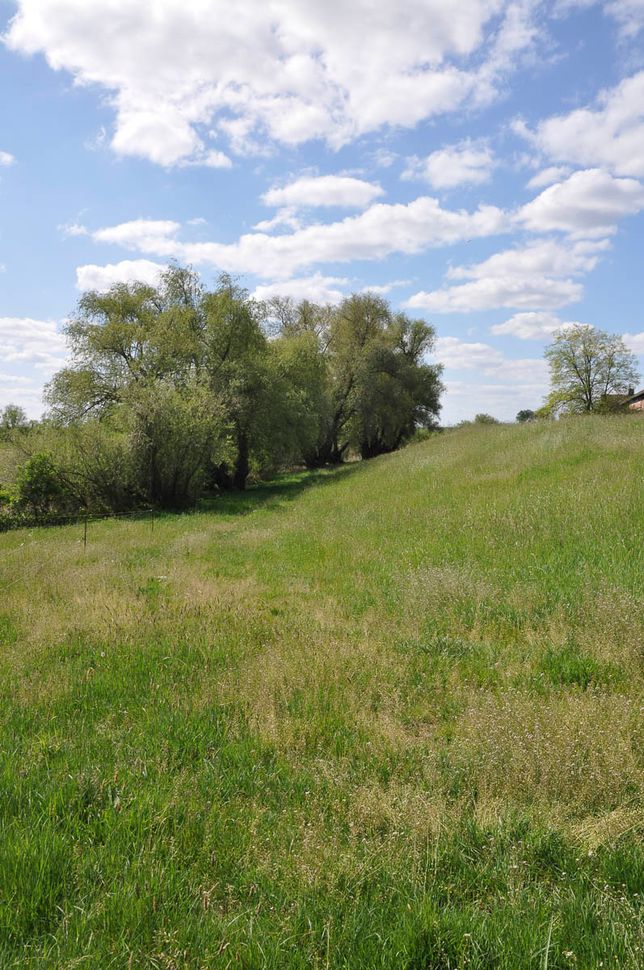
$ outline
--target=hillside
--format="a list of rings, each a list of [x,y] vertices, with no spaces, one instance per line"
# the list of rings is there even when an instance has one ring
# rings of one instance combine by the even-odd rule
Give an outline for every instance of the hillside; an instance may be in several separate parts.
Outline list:
[[[640,729],[644,569],[644,422],[636,419],[590,418],[527,426],[475,428],[449,432],[393,455],[315,475],[293,476],[190,515],[91,523],[84,552],[81,525],[0,534],[0,967],[308,968],[635,968],[641,965]]]

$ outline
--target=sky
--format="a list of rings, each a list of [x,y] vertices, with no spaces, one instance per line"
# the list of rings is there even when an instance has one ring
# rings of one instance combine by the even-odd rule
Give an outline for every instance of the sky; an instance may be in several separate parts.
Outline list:
[[[67,358],[63,328],[82,291],[138,279],[153,282],[170,260],[194,267],[208,285],[223,271],[234,275],[258,299],[278,294],[337,304],[348,293],[370,290],[385,295],[394,307],[433,324],[438,334],[433,358],[445,364],[444,425],[485,412],[505,421],[542,403],[549,382],[542,352],[559,326],[580,321],[623,336],[644,371],[644,0],[351,0],[51,0],[0,0],[0,406],[18,402],[33,418],[42,414],[42,387]]]

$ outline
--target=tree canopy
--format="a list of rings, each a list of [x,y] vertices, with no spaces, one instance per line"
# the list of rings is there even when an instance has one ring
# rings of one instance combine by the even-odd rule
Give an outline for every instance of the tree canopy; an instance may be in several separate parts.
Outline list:
[[[549,365],[551,390],[546,400],[546,410],[552,414],[564,414],[587,413],[605,410],[612,395],[626,395],[630,387],[636,384],[639,379],[635,355],[630,352],[619,335],[608,333],[588,325],[576,324],[561,329],[554,334],[553,342],[546,348],[545,355]]]
[[[392,310],[386,301],[373,294],[356,294],[335,307],[281,298],[259,303],[227,275],[207,290],[191,270],[172,265],[156,287],[141,283],[114,285],[108,292],[85,292],[65,328],[72,362],[55,375],[46,390],[50,437],[59,435],[54,449],[69,488],[89,503],[93,494],[109,505],[146,501],[174,508],[192,503],[204,489],[244,488],[249,478],[299,464],[313,467],[344,461],[350,454],[368,458],[398,448],[420,428],[435,427],[440,409],[441,367],[425,363],[434,342],[433,327]]]

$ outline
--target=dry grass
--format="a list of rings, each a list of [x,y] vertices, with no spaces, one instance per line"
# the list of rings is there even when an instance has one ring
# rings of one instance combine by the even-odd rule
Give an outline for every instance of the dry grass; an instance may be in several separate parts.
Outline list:
[[[643,423],[606,419],[519,428],[474,429],[445,434],[404,452],[312,480],[298,476],[189,516],[91,524],[86,553],[78,526],[0,535],[1,774],[4,794],[0,859],[0,962],[1,966],[333,967],[538,967],[550,925],[549,967],[639,966],[642,615]]]

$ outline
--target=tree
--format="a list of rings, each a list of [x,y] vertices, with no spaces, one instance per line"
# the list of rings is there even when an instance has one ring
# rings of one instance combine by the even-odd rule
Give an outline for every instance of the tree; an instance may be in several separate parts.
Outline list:
[[[491,425],[497,425],[500,423],[497,419],[490,415],[486,413],[478,413],[474,419],[474,424]]]
[[[212,387],[207,370],[208,350],[205,296],[195,273],[173,266],[164,275],[159,288],[142,284],[114,285],[107,293],[87,292],[80,299],[77,310],[65,329],[72,352],[72,365],[56,373],[45,393],[54,422],[71,429],[98,421],[123,438],[131,465],[138,469],[139,481],[134,490],[146,500],[168,507],[181,507],[195,500],[203,473],[225,431],[220,399]],[[87,481],[91,455],[82,453],[94,440],[91,435],[75,435],[77,467]],[[123,454],[117,443],[104,435],[97,440],[110,444],[101,454],[106,457]],[[103,462],[100,479],[104,483],[112,483],[115,477]]]
[[[0,410],[0,435],[15,430],[21,430],[27,428],[29,423],[26,413],[22,407],[14,404],[9,404]]]
[[[532,410],[528,409],[522,409],[517,413],[516,418],[517,423],[524,423],[533,421],[537,417],[536,413]]]
[[[630,387],[639,381],[635,355],[629,352],[620,336],[608,333],[588,325],[576,324],[555,332],[553,343],[546,348],[545,355],[549,365],[551,389],[546,401],[547,410],[553,414],[574,414],[595,412],[604,409],[610,395],[625,395]]]
[[[320,307],[307,301],[296,305],[290,300],[271,300],[271,317],[278,321],[282,336],[313,334],[326,366],[327,378],[321,407],[321,432],[316,448],[305,456],[310,467],[341,462],[351,448],[367,458],[393,450],[412,437],[418,427],[434,427],[440,410],[441,366],[422,363],[434,342],[434,329],[421,320],[412,320],[403,314],[393,314],[388,303],[381,297],[368,293],[349,296],[337,307]]]

